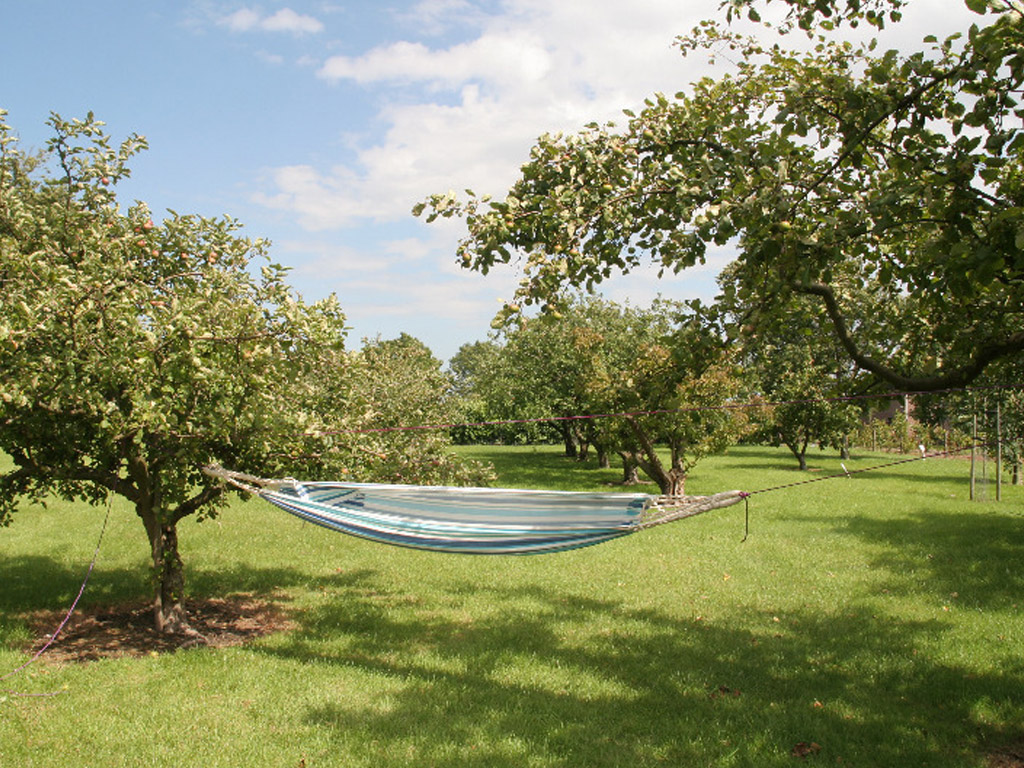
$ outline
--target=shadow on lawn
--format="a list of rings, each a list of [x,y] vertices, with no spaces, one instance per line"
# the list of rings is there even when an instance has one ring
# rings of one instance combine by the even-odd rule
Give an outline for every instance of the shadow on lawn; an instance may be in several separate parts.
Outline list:
[[[1024,521],[1020,516],[1003,512],[979,513],[936,512],[923,509],[910,515],[894,519],[857,516],[835,521],[837,530],[883,546],[872,562],[873,567],[885,569],[894,574],[890,588],[893,592],[907,589],[910,582],[895,575],[914,571],[918,582],[925,584],[940,599],[947,602],[953,596],[962,605],[998,609],[1024,607],[1024,571],[1020,568],[1024,558]]]
[[[747,629],[671,616],[660,610],[632,608],[614,600],[582,599],[573,593],[537,587],[506,588],[466,583],[454,586],[447,601],[379,591],[366,579],[339,586],[331,600],[299,617],[301,629],[282,642],[260,650],[271,655],[361,669],[394,681],[398,689],[381,708],[346,704],[344,696],[306,708],[306,721],[381,765],[520,766],[528,763],[595,766],[698,765],[713,759],[732,765],[789,764],[797,744],[819,744],[825,761],[865,765],[968,765],[985,743],[1004,737],[997,726],[978,717],[978,702],[1011,702],[1020,707],[1024,685],[1024,663],[986,675],[918,655],[918,643],[945,630],[942,621],[912,622],[862,616],[796,612],[780,617],[744,617]],[[492,608],[484,615],[458,608],[464,599]]]
[[[215,572],[189,571],[191,589],[201,595],[242,591],[266,594],[295,585],[323,596],[294,618],[300,628],[252,649],[256,653],[379,676],[394,684],[380,707],[349,702],[343,689],[332,693],[326,685],[314,703],[296,702],[306,722],[361,764],[437,766],[441,768],[497,766],[792,765],[791,752],[800,744],[821,746],[807,761],[864,765],[981,765],[988,746],[1017,741],[1023,734],[1003,731],[1003,721],[1024,708],[1024,663],[1017,658],[988,673],[931,656],[926,650],[952,626],[941,618],[914,621],[845,608],[792,610],[779,615],[753,615],[739,605],[710,622],[658,607],[638,607],[620,600],[582,597],[572,590],[569,573],[565,587],[453,581],[446,592],[412,593],[384,585],[377,570],[365,569],[313,577],[296,569],[239,567]],[[1024,531],[1018,517],[1001,514],[922,513],[891,519],[831,516],[814,520],[834,526],[835,532],[880,545],[873,566],[893,573],[892,590],[909,589],[908,580],[895,577],[911,568],[938,598],[957,592],[962,602],[993,610],[1011,609],[1024,593]],[[72,598],[84,575],[45,557],[0,558],[0,613],[20,612]],[[94,605],[145,585],[143,572],[128,569],[96,574],[89,600]]]
[[[69,607],[77,594],[87,574],[88,562],[83,562],[80,567],[72,567],[51,557],[32,555],[0,556],[0,616]],[[148,589],[148,573],[143,566],[137,568],[105,570],[100,567],[91,575],[84,599],[87,604],[107,604],[139,597],[139,590]]]

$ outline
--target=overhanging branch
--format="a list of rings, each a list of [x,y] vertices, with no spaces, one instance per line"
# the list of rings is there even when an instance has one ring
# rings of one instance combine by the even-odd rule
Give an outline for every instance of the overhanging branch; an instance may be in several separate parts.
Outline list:
[[[1004,339],[977,346],[973,355],[964,365],[949,370],[941,369],[930,376],[907,376],[865,354],[858,346],[851,334],[834,292],[830,286],[820,283],[794,286],[798,293],[816,296],[822,300],[839,342],[855,363],[861,368],[877,376],[900,390],[909,391],[932,391],[962,387],[974,381],[990,363],[1012,354],[1024,352],[1024,331],[1011,334]]]

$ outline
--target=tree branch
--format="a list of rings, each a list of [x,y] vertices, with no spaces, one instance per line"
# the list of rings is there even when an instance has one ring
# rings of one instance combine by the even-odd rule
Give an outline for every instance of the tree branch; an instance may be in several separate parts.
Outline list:
[[[799,293],[816,296],[821,299],[841,345],[858,366],[900,389],[911,391],[934,391],[965,386],[977,378],[988,365],[998,359],[1016,353],[1024,352],[1024,331],[1010,334],[1005,339],[979,345],[971,359],[962,366],[949,370],[941,369],[931,376],[906,376],[874,359],[861,351],[850,332],[834,292],[829,285],[818,283],[807,285],[797,285],[794,289]]]
[[[926,82],[922,83],[869,123],[850,141],[846,142],[844,148],[830,165],[806,190],[803,199],[805,200],[848,159],[859,146],[865,142],[876,129],[892,116],[911,107],[914,103],[930,90],[950,79],[960,70],[962,65],[957,65]]]
[[[220,485],[207,485],[201,491],[191,498],[182,503],[178,507],[172,514],[172,519],[175,524],[182,519],[196,512],[204,506],[211,503],[219,497],[225,492],[226,486]]]

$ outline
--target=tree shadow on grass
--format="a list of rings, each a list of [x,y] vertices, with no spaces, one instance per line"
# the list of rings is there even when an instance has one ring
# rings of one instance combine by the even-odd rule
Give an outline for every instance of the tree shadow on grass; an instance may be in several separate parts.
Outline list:
[[[745,617],[746,628],[680,618],[657,608],[634,608],[614,600],[587,599],[554,589],[457,584],[449,601],[419,601],[413,596],[376,590],[365,581],[354,589],[342,588],[328,601],[299,617],[300,630],[259,652],[305,662],[318,662],[392,681],[394,688],[382,707],[348,702],[344,693],[306,707],[305,722],[326,732],[364,764],[458,766],[584,765],[589,766],[686,765],[788,765],[798,744],[819,744],[825,762],[864,765],[972,765],[983,743],[1005,737],[999,722],[978,716],[979,701],[1024,705],[1024,663],[986,675],[919,655],[920,640],[944,632],[943,624],[804,612],[778,617]],[[491,609],[467,614],[459,607],[464,598]]]
[[[172,651],[191,639],[186,636],[164,636],[156,633],[153,623],[148,569],[142,563],[136,568],[98,568],[89,575],[86,565],[79,570],[46,556],[22,555],[0,558],[0,646],[20,650],[37,647],[59,627],[63,626],[59,641],[48,652],[47,658],[65,661],[80,661],[120,655],[137,655],[148,650]],[[368,570],[316,578],[293,568],[255,568],[241,563],[226,567],[189,569],[189,593],[184,600],[189,621],[213,645],[226,645],[225,638],[231,638],[233,644],[289,627],[287,590],[297,587],[312,591],[354,586],[374,573]],[[88,573],[89,579],[68,624],[63,624]],[[253,624],[267,623],[263,632]]]
[[[897,574],[913,571],[918,575],[916,582],[926,584],[928,589],[945,601],[954,595],[961,604],[990,609],[1006,609],[1024,605],[1024,518],[1004,512],[978,513],[961,513],[923,510],[893,519],[856,516],[835,520],[836,531],[882,546],[871,562],[873,567]],[[894,591],[905,590],[910,582],[903,578],[894,578],[889,588]]]
[[[571,585],[542,587],[459,581],[419,594],[388,585],[371,569],[314,576],[293,568],[253,568],[242,565],[189,571],[193,592],[207,595],[242,590],[267,594],[295,585],[321,596],[294,618],[299,628],[254,648],[255,653],[324,669],[323,691],[311,701],[295,703],[305,724],[355,764],[452,766],[792,765],[797,745],[820,745],[821,751],[807,758],[824,764],[980,766],[987,747],[1019,740],[1008,724],[1024,710],[1024,661],[986,672],[929,655],[947,633],[948,623],[807,608],[776,616],[752,614],[738,605],[713,621],[685,617],[671,606],[582,596]],[[879,544],[874,567],[897,570],[915,562],[939,595],[956,591],[984,607],[1003,609],[1023,593],[1019,565],[1024,546],[1018,518],[1004,515],[918,514],[894,520],[830,517],[837,532]],[[23,611],[72,598],[84,575],[42,556],[0,559],[0,612]],[[138,588],[141,572],[125,569],[95,574],[88,598],[93,604]],[[372,679],[389,681],[387,698],[370,707],[348,687]]]
[[[0,616],[70,606],[88,574],[88,563],[83,563],[80,568],[71,567],[55,558],[35,555],[0,556]],[[105,570],[98,567],[90,576],[86,594],[83,599],[91,603],[111,603],[137,596],[137,588],[149,584],[146,569],[141,565],[137,568]]]

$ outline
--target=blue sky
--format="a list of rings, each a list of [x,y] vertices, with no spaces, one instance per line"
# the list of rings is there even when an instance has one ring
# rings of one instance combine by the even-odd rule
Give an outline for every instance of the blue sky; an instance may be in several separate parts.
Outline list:
[[[468,188],[499,195],[508,187],[538,134],[577,128],[592,120],[616,119],[656,90],[674,94],[706,72],[697,58],[681,59],[671,41],[703,18],[715,17],[718,0],[324,0],[249,3],[224,0],[78,0],[65,2],[11,2],[4,10],[5,39],[0,49],[0,101],[25,150],[43,145],[50,111],[76,118],[93,111],[117,141],[135,131],[146,136],[151,148],[134,162],[133,178],[119,188],[124,204],[143,199],[158,217],[168,207],[183,213],[232,216],[244,222],[247,234],[272,239],[272,259],[292,268],[291,283],[309,300],[336,292],[352,327],[351,346],[364,337],[413,334],[446,360],[464,343],[487,338],[490,320],[518,281],[514,269],[496,270],[485,277],[459,269],[453,254],[461,230],[457,221],[428,225],[411,217],[410,208],[431,193]],[[675,298],[714,295],[714,275],[730,258],[725,248],[712,254],[707,267],[660,281],[650,272],[608,282],[606,296],[643,305],[658,293]],[[916,0],[891,45],[903,46],[931,31],[949,32],[977,20],[956,0]]]

